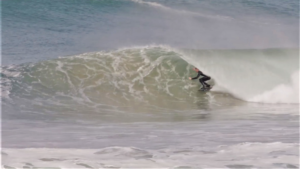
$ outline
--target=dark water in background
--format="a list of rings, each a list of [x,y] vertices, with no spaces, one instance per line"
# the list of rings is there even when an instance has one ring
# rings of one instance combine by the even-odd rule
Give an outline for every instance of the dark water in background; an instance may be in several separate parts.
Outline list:
[[[284,168],[299,167],[299,114],[299,2],[295,0],[283,1],[263,1],[255,0],[239,1],[195,0],[179,1],[163,0],[159,1],[121,0],[75,0],[61,1],[27,0],[2,0],[2,58],[1,77],[2,133],[3,161],[4,165],[15,167],[31,164],[37,167],[111,167],[167,167],[174,168],[182,166],[191,167],[229,167]],[[199,85],[197,81],[191,82],[186,79],[195,74],[190,70],[194,66],[198,67],[214,79],[209,82],[215,85],[212,91],[207,93],[198,92]]]
[[[26,1],[14,0],[3,0],[2,5],[2,65],[31,62],[87,52],[98,51],[123,47],[140,46],[152,44],[163,44],[178,47],[201,49],[216,49],[225,48],[229,49],[244,48],[298,48],[298,26],[299,6],[297,0],[291,0],[283,2],[279,0],[273,1],[244,1],[240,2],[227,0],[221,2],[216,0],[208,1],[156,1],[96,0],[45,1],[30,0]]]

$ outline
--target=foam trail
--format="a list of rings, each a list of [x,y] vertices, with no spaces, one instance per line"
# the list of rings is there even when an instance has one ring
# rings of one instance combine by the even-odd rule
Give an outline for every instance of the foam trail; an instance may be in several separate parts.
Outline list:
[[[152,7],[170,12],[177,14],[187,15],[192,16],[206,18],[221,20],[226,21],[232,21],[234,20],[235,22],[244,23],[264,25],[282,25],[278,23],[258,22],[260,21],[250,20],[238,20],[237,18],[228,16],[216,15],[211,15],[203,14],[196,12],[175,9],[168,7],[156,2],[150,2],[139,0],[130,0],[133,2],[141,4],[148,5]]]
[[[140,0],[132,0],[130,1],[135,2],[140,4],[144,4],[157,8],[170,12],[176,13],[179,14],[183,14],[188,15],[201,17],[217,19],[228,20],[234,19],[232,18],[227,16],[223,16],[215,15],[217,16],[206,15],[195,12],[188,11],[182,10],[173,9],[169,7],[167,7],[159,3],[155,2],[147,2]]]
[[[231,146],[217,146],[213,148],[190,146],[172,147],[164,149],[154,150],[144,149],[133,147],[107,147],[100,149],[69,149],[47,148],[31,148],[19,149],[5,148],[2,153],[5,165],[12,167],[37,168],[45,166],[72,168],[83,168],[82,166],[89,168],[146,168],[150,167],[159,168],[195,168],[201,167],[208,168],[228,168],[226,167],[243,168],[269,168],[280,167],[288,165],[292,168],[297,168],[298,164],[298,158],[297,154],[298,144],[276,142],[266,143],[261,143],[257,142],[251,143],[247,142],[233,145]],[[237,160],[244,165],[236,164]],[[202,161],[194,159],[206,159]],[[9,157],[14,157],[14,160],[13,160]],[[99,159],[101,159],[101,163],[99,163]],[[221,161],[217,159],[223,159]],[[285,163],[279,163],[283,161]]]
[[[274,103],[299,103],[299,71],[300,73],[299,69],[298,71],[293,73],[291,77],[291,84],[287,85],[288,84],[281,84],[273,88],[272,90],[268,91],[265,92],[250,99],[249,101],[255,102]]]

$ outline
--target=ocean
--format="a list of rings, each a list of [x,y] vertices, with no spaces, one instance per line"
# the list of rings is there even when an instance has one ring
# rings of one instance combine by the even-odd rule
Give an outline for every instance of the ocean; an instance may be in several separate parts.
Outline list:
[[[299,168],[299,0],[293,0],[163,0],[7,0],[1,0],[1,11],[1,78],[2,168],[170,168],[174,169],[201,168]],[[189,77],[195,77],[194,66],[212,78],[207,82],[214,87],[208,92],[199,91],[201,86],[198,80],[190,81]]]

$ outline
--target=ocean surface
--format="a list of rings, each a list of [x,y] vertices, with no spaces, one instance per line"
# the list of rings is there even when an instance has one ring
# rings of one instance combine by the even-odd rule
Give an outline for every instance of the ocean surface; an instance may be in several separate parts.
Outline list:
[[[2,38],[1,72],[2,160],[2,168],[170,168],[174,169],[201,168],[299,168],[299,0],[293,0],[108,0],[1,0],[1,24]],[[197,76],[192,67],[197,67],[212,78],[208,83],[214,86],[210,92],[198,91],[201,86],[198,80],[191,81],[187,78]]]

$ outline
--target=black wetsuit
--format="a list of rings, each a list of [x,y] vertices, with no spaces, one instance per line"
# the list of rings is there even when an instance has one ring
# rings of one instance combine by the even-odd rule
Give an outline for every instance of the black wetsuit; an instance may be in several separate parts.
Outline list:
[[[204,74],[200,71],[198,71],[198,75],[195,77],[191,79],[194,80],[198,78],[199,76],[203,76],[203,77],[199,79],[199,81],[202,85],[204,88],[208,88],[211,86],[208,84],[204,82],[206,81],[212,79],[208,76]]]

